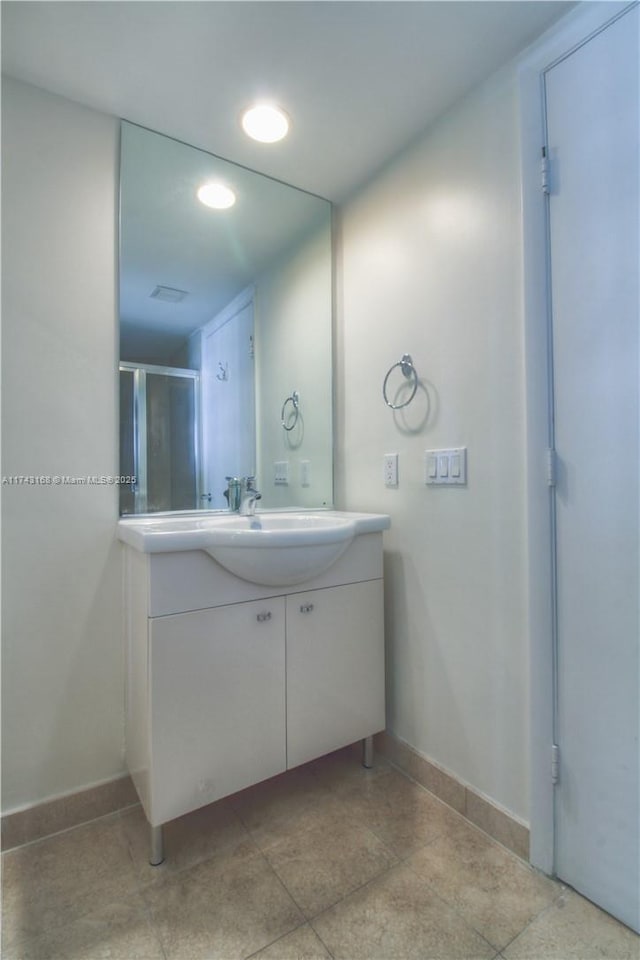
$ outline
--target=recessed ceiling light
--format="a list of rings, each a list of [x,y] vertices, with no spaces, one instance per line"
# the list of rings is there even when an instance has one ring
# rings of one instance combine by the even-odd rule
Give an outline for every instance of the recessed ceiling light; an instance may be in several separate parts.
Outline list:
[[[236,201],[235,193],[229,187],[222,183],[218,182],[210,182],[203,185],[198,189],[197,194],[198,199],[205,205],[211,208],[221,210],[230,208]]]
[[[261,142],[270,143],[277,142],[287,135],[289,128],[289,119],[287,115],[282,109],[271,104],[261,103],[249,108],[243,113],[241,121],[245,133],[252,138]]]

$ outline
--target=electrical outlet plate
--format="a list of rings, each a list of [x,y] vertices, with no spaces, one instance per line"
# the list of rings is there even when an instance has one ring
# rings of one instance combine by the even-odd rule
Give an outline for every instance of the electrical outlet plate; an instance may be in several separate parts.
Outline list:
[[[426,450],[424,456],[424,482],[428,485],[466,485],[467,479],[467,447],[462,447],[437,450]]]
[[[383,461],[383,476],[385,486],[392,487],[398,486],[398,453],[392,453],[390,454],[385,454]]]

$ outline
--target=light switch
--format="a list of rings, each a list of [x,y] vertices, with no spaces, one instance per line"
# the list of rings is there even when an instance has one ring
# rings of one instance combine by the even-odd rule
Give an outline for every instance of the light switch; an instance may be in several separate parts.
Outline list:
[[[435,479],[437,476],[437,463],[438,463],[436,455],[431,454],[426,455],[427,475],[427,479]]]
[[[460,462],[460,454],[456,452],[452,452],[450,456],[450,474],[452,479],[459,479],[461,471]]]
[[[449,473],[449,453],[442,453],[438,455],[438,474],[440,478],[444,478],[448,477]]]

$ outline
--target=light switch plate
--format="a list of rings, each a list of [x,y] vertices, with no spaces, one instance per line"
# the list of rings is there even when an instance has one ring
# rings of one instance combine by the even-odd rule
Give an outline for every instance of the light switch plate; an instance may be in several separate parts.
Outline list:
[[[274,464],[274,484],[279,485],[288,485],[289,481],[289,461],[276,461]]]
[[[424,454],[424,482],[428,485],[466,485],[467,479],[467,447],[462,447],[439,450],[427,450]]]

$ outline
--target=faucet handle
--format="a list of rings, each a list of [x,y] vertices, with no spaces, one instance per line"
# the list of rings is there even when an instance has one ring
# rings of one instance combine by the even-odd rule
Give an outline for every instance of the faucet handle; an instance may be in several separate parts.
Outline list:
[[[262,496],[255,486],[255,476],[242,477],[239,513],[242,515],[247,516],[253,516],[255,511],[255,504]]]

